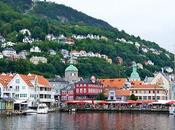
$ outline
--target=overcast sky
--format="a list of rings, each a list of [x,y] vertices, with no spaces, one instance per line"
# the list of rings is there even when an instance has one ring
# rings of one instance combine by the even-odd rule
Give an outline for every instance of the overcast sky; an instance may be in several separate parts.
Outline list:
[[[130,34],[134,34],[135,36],[139,36],[138,35],[147,40],[153,41],[157,43],[161,46],[171,51],[171,52],[175,52],[175,0],[51,0],[56,2],[58,2],[57,3],[66,5],[83,12],[89,15],[102,20],[106,21],[113,26],[118,28],[120,30],[124,30],[128,33]]]

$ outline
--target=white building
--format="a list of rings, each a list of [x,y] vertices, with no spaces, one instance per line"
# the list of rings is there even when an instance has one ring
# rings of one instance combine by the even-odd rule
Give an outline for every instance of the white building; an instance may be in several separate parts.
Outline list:
[[[166,89],[166,98],[167,100],[171,100],[172,98],[172,89],[169,79],[169,77],[166,77],[163,73],[159,73],[157,74],[153,77],[146,77],[145,81],[144,79],[145,83],[149,84],[153,84],[161,86],[165,89]]]
[[[31,36],[31,32],[27,29],[23,29],[18,32],[22,33],[24,35]]]
[[[50,55],[56,55],[56,51],[52,49],[50,49],[49,52]]]
[[[37,46],[32,46],[34,47],[30,48],[30,52],[39,53],[41,52],[41,49]]]
[[[54,104],[54,92],[52,87],[49,83],[47,79],[46,79],[42,76],[30,74],[26,75],[16,74],[0,74],[0,79],[1,77],[0,84],[1,82],[0,87],[1,89],[3,85],[3,90],[1,96],[4,96],[14,98],[16,101],[21,102],[25,102],[29,105],[27,106],[34,106],[38,103],[46,103],[49,107],[53,102]]]
[[[12,48],[7,48],[2,51],[3,56],[7,57],[11,57],[16,56],[16,51]]]
[[[43,63],[47,63],[47,58],[43,57],[33,56],[30,58],[30,62],[32,62],[32,63],[37,65],[39,62]]]

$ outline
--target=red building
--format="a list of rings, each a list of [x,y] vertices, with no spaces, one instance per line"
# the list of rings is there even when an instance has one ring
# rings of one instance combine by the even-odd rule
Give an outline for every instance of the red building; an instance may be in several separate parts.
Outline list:
[[[76,83],[75,84],[75,99],[78,100],[82,99],[86,100],[90,100],[94,99],[94,100],[96,99],[98,94],[101,93],[102,93],[103,86],[100,82],[99,83],[93,75],[91,78],[91,79],[86,80],[82,80]]]
[[[75,95],[74,92],[75,89],[73,84],[69,84],[69,85],[62,89],[61,88],[60,95],[60,99],[62,102],[72,100],[74,100]]]

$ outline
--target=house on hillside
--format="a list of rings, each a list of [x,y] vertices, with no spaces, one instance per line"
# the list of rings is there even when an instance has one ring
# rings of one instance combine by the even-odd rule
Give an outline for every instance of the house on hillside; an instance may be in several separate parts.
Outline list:
[[[41,53],[41,49],[37,46],[32,46],[34,47],[30,48],[30,52],[39,53]]]
[[[2,52],[3,56],[8,57],[12,57],[16,56],[16,50],[15,50],[12,48],[5,48]]]
[[[30,58],[30,62],[32,62],[32,63],[37,65],[39,63],[47,63],[47,58],[43,57],[33,56]]]

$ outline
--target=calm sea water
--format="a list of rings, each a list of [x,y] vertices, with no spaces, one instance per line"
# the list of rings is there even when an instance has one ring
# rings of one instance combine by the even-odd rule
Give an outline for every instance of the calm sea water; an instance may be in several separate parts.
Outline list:
[[[48,113],[50,114],[42,115],[30,115],[26,116],[4,117],[0,117],[0,130],[175,130],[175,118],[174,116],[170,116],[166,114],[159,114],[129,113]]]

